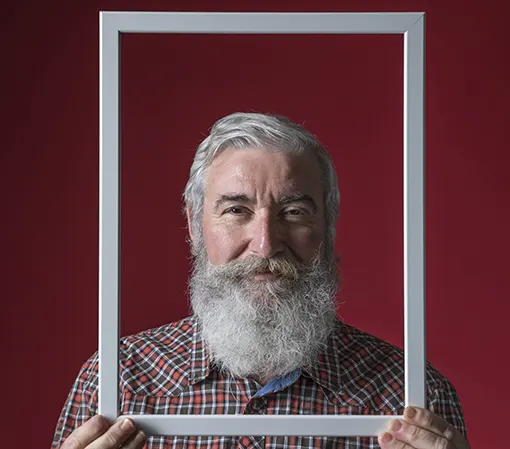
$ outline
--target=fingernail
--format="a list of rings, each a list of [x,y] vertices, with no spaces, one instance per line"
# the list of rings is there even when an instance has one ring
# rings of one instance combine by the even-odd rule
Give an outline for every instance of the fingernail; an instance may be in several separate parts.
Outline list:
[[[107,423],[107,422],[103,416],[101,415],[95,415],[91,420],[94,426],[95,427],[99,430],[101,430],[106,427]]]
[[[415,417],[416,415],[416,409],[412,407],[408,407],[406,410],[406,417],[407,417],[411,419]]]
[[[131,431],[134,429],[134,425],[133,424],[129,419],[124,419],[121,425],[121,430],[126,431]]]
[[[390,443],[393,439],[393,438],[390,433],[385,433],[382,438],[382,443],[386,444]]]
[[[136,436],[136,440],[139,441],[145,441],[147,438],[144,432],[140,430]]]
[[[402,422],[398,420],[392,420],[390,424],[390,430],[394,432],[397,432],[401,430],[402,428]]]

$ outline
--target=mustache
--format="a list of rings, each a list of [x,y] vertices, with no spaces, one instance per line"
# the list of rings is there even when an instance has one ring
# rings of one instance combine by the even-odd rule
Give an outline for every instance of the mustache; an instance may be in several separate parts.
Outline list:
[[[251,257],[244,259],[235,259],[225,264],[218,266],[210,267],[214,275],[227,279],[238,280],[248,276],[266,273],[270,273],[279,277],[290,280],[296,280],[306,271],[307,267],[303,264],[297,261],[284,257],[276,257],[267,259],[256,257]]]

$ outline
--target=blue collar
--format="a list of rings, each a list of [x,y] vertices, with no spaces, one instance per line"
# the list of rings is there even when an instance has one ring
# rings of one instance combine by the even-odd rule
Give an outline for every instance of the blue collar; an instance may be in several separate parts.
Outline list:
[[[298,367],[297,369],[289,373],[282,376],[271,379],[271,380],[254,394],[253,398],[259,397],[282,390],[291,385],[300,377],[301,373],[301,368]]]

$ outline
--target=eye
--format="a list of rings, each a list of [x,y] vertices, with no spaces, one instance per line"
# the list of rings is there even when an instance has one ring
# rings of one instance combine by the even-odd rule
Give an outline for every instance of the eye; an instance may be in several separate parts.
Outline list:
[[[297,208],[290,208],[283,211],[283,213],[284,215],[296,217],[303,216],[305,215],[305,211],[302,210]]]
[[[233,206],[226,209],[224,213],[226,213],[234,215],[239,215],[245,212],[244,211],[241,207],[235,206]]]

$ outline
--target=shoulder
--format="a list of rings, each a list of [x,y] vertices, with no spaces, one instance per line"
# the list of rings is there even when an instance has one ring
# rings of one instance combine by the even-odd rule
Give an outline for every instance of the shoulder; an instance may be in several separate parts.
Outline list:
[[[146,357],[152,354],[153,356],[180,357],[189,350],[191,343],[193,334],[194,322],[190,316],[179,321],[163,325],[157,328],[149,329],[139,333],[121,338],[120,343],[120,357],[121,361],[134,360],[142,360]]]
[[[151,395],[167,395],[178,394],[187,384],[188,368],[195,324],[190,316],[185,319],[121,338],[119,344],[119,378],[121,391],[134,394]],[[98,352],[95,352],[84,364],[80,370],[79,379],[91,390],[97,390],[98,380]]]
[[[189,367],[195,324],[190,316],[185,319],[156,328],[147,330],[140,333],[122,338],[120,344],[120,376],[121,388],[130,392],[143,395],[162,396],[179,394],[188,385]]]
[[[404,351],[400,348],[371,334],[339,321],[332,336],[332,348],[338,355],[340,374],[344,389],[359,398],[360,402],[378,408],[382,406],[388,407],[394,412],[400,412],[405,405],[405,376]],[[426,387],[428,407],[431,408],[439,396],[444,399],[447,395],[449,401],[454,402],[458,401],[453,385],[437,368],[427,361],[426,366]]]

